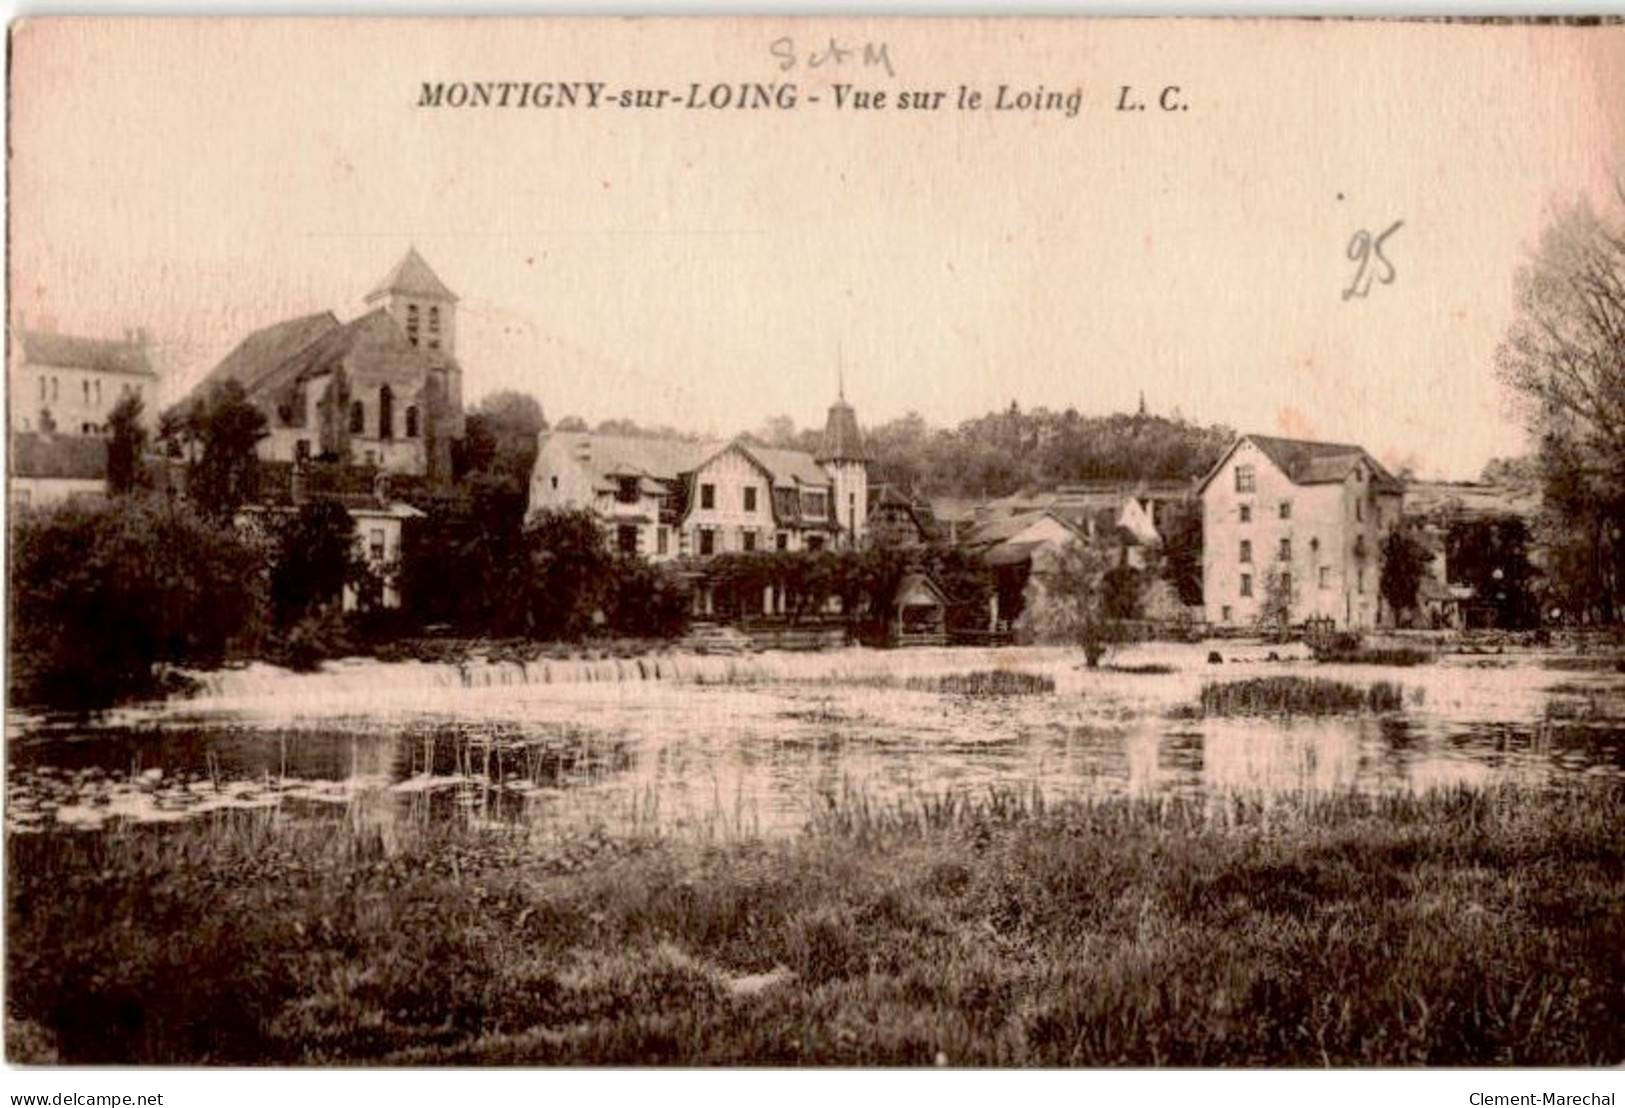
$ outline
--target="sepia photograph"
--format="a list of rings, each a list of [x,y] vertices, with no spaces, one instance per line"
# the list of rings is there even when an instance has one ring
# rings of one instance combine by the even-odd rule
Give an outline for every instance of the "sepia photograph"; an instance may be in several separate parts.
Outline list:
[[[4,1057],[14,1076],[51,1072],[56,1105],[79,1105],[59,1067],[593,1067],[1538,1070],[1477,1082],[1470,1105],[1613,1106],[1625,1048],[1625,32],[1620,20],[911,18],[847,15],[666,18],[21,17],[9,26],[5,411]]]

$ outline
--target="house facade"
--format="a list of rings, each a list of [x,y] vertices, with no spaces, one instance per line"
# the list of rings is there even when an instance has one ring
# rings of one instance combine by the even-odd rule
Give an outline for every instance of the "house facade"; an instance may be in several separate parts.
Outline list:
[[[257,446],[262,461],[295,462],[323,459],[444,481],[451,478],[451,443],[463,435],[462,372],[456,356],[456,297],[412,248],[366,298],[373,310],[344,324],[330,310],[284,321],[248,334],[192,391],[190,399],[200,398],[218,384],[235,380],[266,416],[268,433]]]
[[[831,425],[818,458],[805,452],[761,447],[742,441],[725,443],[549,431],[540,433],[527,510],[532,514],[549,509],[587,509],[597,516],[613,549],[659,562],[683,558],[706,558],[725,553],[818,550],[863,542],[868,516],[867,472],[852,410],[842,399],[831,410]]]
[[[1245,626],[1259,622],[1273,596],[1284,606],[1289,624],[1327,618],[1339,628],[1370,628],[1392,622],[1379,594],[1381,541],[1400,520],[1404,486],[1359,446],[1245,434],[1235,441],[1198,487],[1203,516],[1203,596],[1205,620],[1217,626]]]
[[[53,330],[20,328],[13,332],[14,346],[9,376],[9,428],[12,432],[90,436],[105,434],[110,413],[125,395],[135,395],[146,403],[149,414],[157,400],[158,378],[149,361],[149,344],[145,331],[129,331],[122,341],[61,334]]]

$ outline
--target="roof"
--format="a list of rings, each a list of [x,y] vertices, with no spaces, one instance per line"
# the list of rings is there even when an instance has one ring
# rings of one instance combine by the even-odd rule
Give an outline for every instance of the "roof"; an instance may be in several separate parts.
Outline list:
[[[1076,527],[1064,518],[1047,510],[1041,509],[976,521],[962,539],[966,545],[987,547],[1007,542],[1031,526],[1047,518],[1054,520],[1070,531],[1076,533]]]
[[[318,339],[341,327],[331,310],[279,322],[250,333],[191,391],[199,395],[228,380],[235,380],[250,394],[262,387],[280,382],[271,379],[286,376],[280,373],[296,356],[308,350]]]
[[[817,461],[868,461],[854,409],[841,397],[829,408],[824,435]]]
[[[894,609],[909,606],[920,606],[925,603],[937,607],[944,606],[947,602],[946,594],[930,577],[921,573],[915,572],[904,575],[895,592],[893,605]]]
[[[105,480],[107,474],[108,446],[106,439],[93,436],[50,434],[35,432],[21,432],[12,434],[8,470],[11,477]]]
[[[330,311],[287,321],[251,334],[192,391],[194,396],[229,378],[239,381],[251,397],[316,376],[357,351],[365,351],[373,361],[394,367],[415,365],[426,372],[431,362],[427,352],[411,345],[386,309],[379,307],[341,326]]]
[[[1405,511],[1407,515],[1453,519],[1532,518],[1540,513],[1543,500],[1539,487],[1523,488],[1474,482],[1413,482],[1405,485]]]
[[[397,294],[454,302],[458,299],[433,271],[414,247],[409,247],[408,251],[366,298],[366,303],[388,295]]]
[[[1343,482],[1358,464],[1364,464],[1373,473],[1373,484],[1395,493],[1403,492],[1403,485],[1359,445],[1284,438],[1246,433],[1236,439],[1197,487],[1198,494],[1204,490],[1242,442],[1252,442],[1293,484],[1304,485]]]
[[[153,378],[157,376],[149,361],[145,344],[141,342],[98,339],[47,332],[24,330],[17,335],[25,361],[32,364],[91,370]]]
[[[589,432],[570,432],[548,431],[539,436],[540,448],[545,449],[549,443],[558,443],[571,460],[583,465],[594,475],[641,475],[665,481],[676,481],[722,449],[722,444],[714,442],[693,442],[680,439],[596,434]]]
[[[773,474],[776,483],[824,486],[830,483],[829,476],[810,454],[800,451],[761,447],[740,443],[742,448]]]

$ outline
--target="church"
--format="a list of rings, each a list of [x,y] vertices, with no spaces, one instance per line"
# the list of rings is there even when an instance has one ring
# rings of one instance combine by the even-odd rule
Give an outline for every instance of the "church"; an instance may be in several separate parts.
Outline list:
[[[411,248],[365,298],[372,310],[344,324],[330,310],[282,321],[248,334],[193,390],[189,399],[205,396],[217,385],[235,380],[266,416],[268,433],[257,446],[261,460],[296,464],[319,460],[365,466],[442,483],[451,480],[451,443],[463,436],[462,371],[456,356],[456,297],[415,249]]]

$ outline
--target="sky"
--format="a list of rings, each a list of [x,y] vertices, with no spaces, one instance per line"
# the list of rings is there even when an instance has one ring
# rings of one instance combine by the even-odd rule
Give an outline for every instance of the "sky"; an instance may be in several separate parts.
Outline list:
[[[940,426],[1009,406],[1132,411],[1142,392],[1151,411],[1253,431],[1351,441],[1430,477],[1472,477],[1490,457],[1521,452],[1526,442],[1494,373],[1494,351],[1514,312],[1514,277],[1551,218],[1580,199],[1616,212],[1625,154],[1625,30],[1249,21],[764,20],[359,21],[37,21],[15,30],[12,73],[9,318],[104,337],[144,326],[175,397],[255,327],[327,308],[346,320],[410,244],[460,296],[458,349],[468,401],[502,387],[534,392],[549,417],[626,418],[726,436],[780,415],[817,427],[841,380],[865,425],[916,412]],[[610,90],[794,81],[795,110],[420,108],[423,81],[603,82]],[[1082,92],[1078,113],[953,109],[959,86]],[[1393,279],[1351,298],[1351,239],[1394,226],[1375,270]],[[834,83],[889,92],[888,108],[858,112],[833,105]],[[899,91],[946,91],[939,111],[897,111]],[[806,63],[832,37],[860,51],[840,65]],[[863,62],[862,44],[883,45],[893,73]],[[1184,111],[1159,111],[1154,96],[1171,84]],[[1148,110],[1116,111],[1123,84]]]

